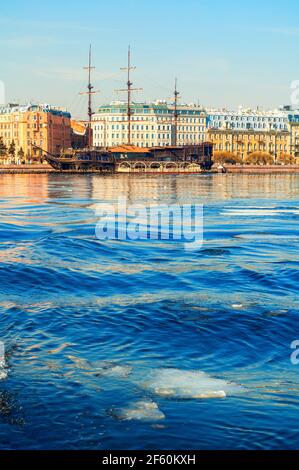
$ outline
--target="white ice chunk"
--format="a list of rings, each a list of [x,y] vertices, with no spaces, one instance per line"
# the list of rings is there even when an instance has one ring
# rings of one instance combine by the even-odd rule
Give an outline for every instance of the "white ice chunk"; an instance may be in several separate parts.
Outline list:
[[[6,379],[8,375],[7,370],[3,369],[0,369],[0,380],[2,380]]]
[[[234,309],[238,310],[243,308],[243,304],[232,304],[231,308],[232,307]]]
[[[99,376],[117,377],[122,378],[126,378],[130,375],[132,371],[132,367],[125,365],[105,365],[107,366],[98,367],[96,370],[96,375]]]
[[[2,380],[6,379],[8,374],[7,371],[5,360],[6,359],[2,358],[0,360],[0,380]]]
[[[164,413],[160,410],[155,402],[151,401],[138,401],[132,403],[127,407],[114,411],[114,415],[119,419],[124,420],[132,420],[147,421],[151,422],[155,421],[159,421],[165,418]]]
[[[0,341],[0,380],[2,380],[6,379],[8,374],[7,372],[5,358],[5,348],[4,343]]]
[[[214,378],[210,376],[206,373],[201,371],[187,371],[175,369],[158,369],[151,372],[147,381],[141,384],[144,388],[148,389],[153,393],[160,396],[167,397],[202,399],[207,398],[223,398],[238,391],[241,387],[223,380]]]
[[[110,377],[126,378],[130,375],[132,371],[131,367],[127,365],[123,365],[108,361],[98,361],[90,362],[90,361],[73,356],[67,356],[69,360],[73,363],[75,368],[93,372],[96,376],[101,377]]]

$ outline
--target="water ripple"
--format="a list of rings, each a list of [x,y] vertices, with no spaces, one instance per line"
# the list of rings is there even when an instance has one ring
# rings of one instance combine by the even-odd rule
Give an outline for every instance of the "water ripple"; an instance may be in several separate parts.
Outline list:
[[[298,368],[290,363],[290,345],[298,332],[298,282],[299,250],[298,210],[299,178],[295,175],[277,175],[149,176],[27,175],[1,175],[0,200],[0,336],[6,347],[5,368],[7,378],[0,381],[0,430],[1,448],[30,449],[117,449],[121,448],[200,449],[222,448],[259,449],[298,448]],[[162,242],[101,242],[95,238],[95,209],[98,202],[115,202],[119,194],[127,195],[130,202],[204,203],[204,246],[200,251],[191,253],[178,244]],[[194,392],[191,398],[185,383],[180,397],[175,395],[163,378],[165,369],[176,385],[180,377],[195,377],[203,370],[209,384],[218,383],[235,384],[242,387],[243,393],[216,399],[215,391],[207,390],[214,399],[204,399]],[[148,377],[159,377],[158,394],[153,386],[142,387]]]

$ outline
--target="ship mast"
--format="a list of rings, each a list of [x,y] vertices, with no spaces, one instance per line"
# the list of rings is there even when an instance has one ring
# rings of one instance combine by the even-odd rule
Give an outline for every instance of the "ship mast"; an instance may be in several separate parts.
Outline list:
[[[179,117],[178,108],[178,101],[180,94],[180,93],[177,89],[177,78],[175,78],[174,100],[174,146],[177,146],[178,122],[178,115]]]
[[[120,69],[127,72],[127,88],[125,89],[120,89],[115,91],[120,92],[126,92],[127,94],[127,111],[128,133],[128,145],[131,145],[131,124],[133,112],[132,109],[132,91],[142,91],[142,88],[132,88],[133,83],[131,80],[131,71],[136,69],[136,67],[132,66],[131,63],[131,49],[129,45],[128,52],[128,60],[127,67],[122,68]]]
[[[92,61],[92,49],[90,44],[89,53],[89,59],[88,66],[83,68],[85,69],[83,70],[88,70],[88,79],[87,92],[83,92],[79,94],[87,94],[88,96],[88,128],[87,126],[88,134],[88,149],[90,150],[92,147],[92,117],[94,113],[93,114],[92,107],[92,95],[96,93],[96,91],[92,91],[95,89],[91,83],[91,71],[95,69],[96,68],[91,65]]]

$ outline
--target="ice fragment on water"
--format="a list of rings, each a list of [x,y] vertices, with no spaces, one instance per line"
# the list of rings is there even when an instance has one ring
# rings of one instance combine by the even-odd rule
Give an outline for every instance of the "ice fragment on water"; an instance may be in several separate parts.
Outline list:
[[[161,411],[156,403],[152,401],[139,401],[131,403],[128,407],[122,408],[118,410],[114,410],[113,414],[120,420],[131,420],[148,421],[152,422],[153,421],[158,421],[164,419],[165,417],[164,413]]]
[[[97,367],[96,371],[96,375],[99,376],[108,376],[115,377],[126,378],[131,374],[132,370],[133,369],[129,366],[125,365],[105,365],[101,367]]]
[[[0,341],[0,380],[2,380],[6,379],[8,374],[7,373],[5,358],[5,348],[4,343]]]
[[[157,369],[149,374],[148,380],[142,384],[142,387],[148,389],[153,393],[160,396],[168,397],[201,399],[208,398],[223,398],[241,389],[240,387],[220,379],[216,379],[201,371],[185,371],[177,369]]]
[[[6,379],[8,374],[7,375],[7,370],[3,369],[0,369],[0,380],[2,380]]]

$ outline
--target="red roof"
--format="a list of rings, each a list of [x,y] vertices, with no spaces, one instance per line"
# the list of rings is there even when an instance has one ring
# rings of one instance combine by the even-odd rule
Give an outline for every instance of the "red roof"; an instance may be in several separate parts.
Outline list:
[[[147,148],[134,146],[132,145],[119,145],[121,146],[114,147],[110,147],[109,150],[114,153],[149,153],[150,150]]]

